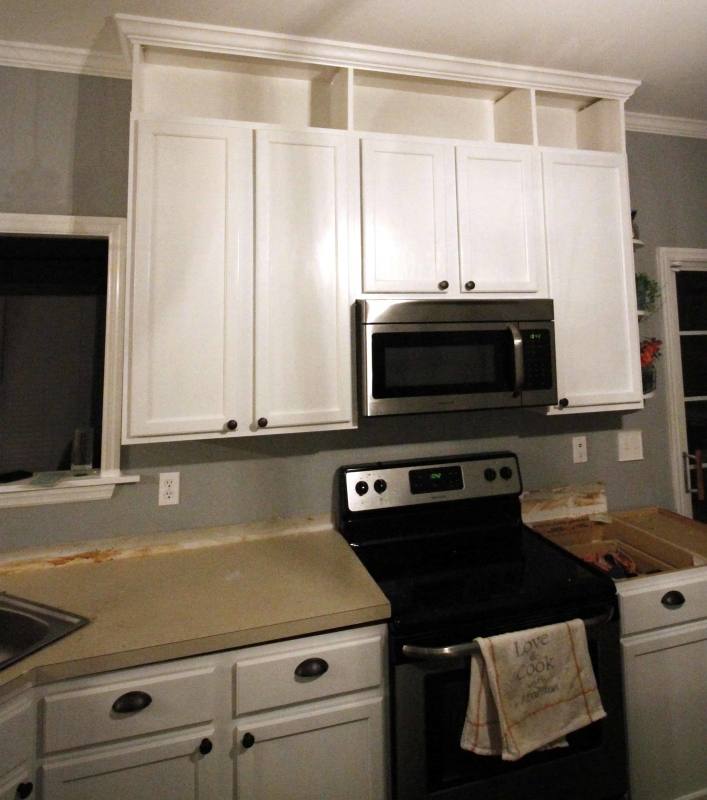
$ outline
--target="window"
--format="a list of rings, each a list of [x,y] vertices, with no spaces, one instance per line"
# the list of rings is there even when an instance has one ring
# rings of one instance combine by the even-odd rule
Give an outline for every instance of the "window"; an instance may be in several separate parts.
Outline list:
[[[0,264],[0,324],[6,340],[0,335],[0,372],[3,390],[15,394],[1,399],[16,419],[14,429],[8,433],[0,426],[0,473],[24,467],[34,473],[30,478],[0,485],[0,507],[110,498],[117,483],[135,482],[140,478],[120,474],[120,418],[121,406],[125,220],[109,218],[0,214],[0,238],[4,259]],[[76,427],[91,427],[95,433],[94,454],[95,471],[77,478],[68,469],[71,436]],[[33,353],[49,336],[64,343],[51,342],[19,376],[9,373],[14,361],[31,361]],[[36,394],[41,392],[45,415],[39,416]],[[63,360],[63,367],[54,369],[56,359]],[[24,320],[33,330],[20,330]],[[56,385],[64,371],[64,386]],[[14,342],[8,342],[6,337],[14,332]]]

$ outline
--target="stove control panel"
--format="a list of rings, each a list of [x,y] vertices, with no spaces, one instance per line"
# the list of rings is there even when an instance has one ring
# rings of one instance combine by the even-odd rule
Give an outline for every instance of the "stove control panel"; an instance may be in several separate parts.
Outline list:
[[[515,496],[521,492],[521,478],[517,458],[513,453],[500,453],[485,457],[461,457],[457,462],[446,458],[436,463],[432,460],[417,462],[390,462],[346,468],[344,472],[347,504],[350,511],[355,512],[458,500],[476,499],[510,494]]]

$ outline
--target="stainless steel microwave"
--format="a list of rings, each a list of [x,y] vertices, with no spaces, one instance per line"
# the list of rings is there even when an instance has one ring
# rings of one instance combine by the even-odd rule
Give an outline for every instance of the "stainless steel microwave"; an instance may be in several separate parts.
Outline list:
[[[356,305],[360,411],[365,416],[551,405],[557,402],[552,300],[458,300],[407,301],[357,300]]]

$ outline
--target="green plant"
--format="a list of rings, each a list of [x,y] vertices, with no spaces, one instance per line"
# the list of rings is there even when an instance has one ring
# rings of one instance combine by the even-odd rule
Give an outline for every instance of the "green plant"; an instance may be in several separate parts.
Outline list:
[[[643,311],[652,312],[657,309],[661,292],[659,283],[644,273],[637,273],[635,277],[636,282],[637,304],[639,310]]]

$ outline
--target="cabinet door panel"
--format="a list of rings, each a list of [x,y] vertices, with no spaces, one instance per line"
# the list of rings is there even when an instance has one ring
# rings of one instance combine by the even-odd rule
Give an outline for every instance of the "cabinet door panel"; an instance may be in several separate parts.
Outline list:
[[[457,289],[458,263],[455,184],[453,152],[448,145],[384,139],[362,139],[362,180],[364,292],[440,292],[439,283],[446,280],[450,289]]]
[[[348,136],[330,133],[258,131],[256,141],[256,261],[255,418],[267,418],[267,428],[344,423],[351,420],[351,365],[350,314],[348,302]]]
[[[637,319],[625,157],[616,154],[563,152],[543,152],[543,169],[550,282],[550,295],[554,300],[558,395],[568,399],[570,408],[640,402],[642,395],[639,360]]]
[[[137,123],[135,184],[133,216],[135,220],[132,283],[132,316],[129,332],[127,416],[129,437],[223,431],[226,420],[244,418],[250,390],[250,294],[252,247],[252,133],[246,130],[216,125],[143,121]]]
[[[623,644],[631,800],[673,800],[702,797],[707,794],[707,738],[704,733],[707,716],[707,691],[704,678],[704,667],[707,662],[707,622],[702,622],[626,639]]]
[[[456,150],[459,214],[461,286],[464,291],[469,280],[474,282],[473,292],[537,292],[540,288],[545,289],[545,260],[539,155],[526,148],[461,146]]]
[[[45,763],[42,768],[44,800],[97,800],[101,798],[149,798],[153,800],[197,800],[201,798],[217,798],[226,796],[217,787],[215,754],[203,756],[197,751],[202,737],[191,736],[160,743],[139,743],[112,751],[103,750],[69,760]]]
[[[241,722],[236,732],[238,800],[311,800],[316,797],[331,800],[380,800],[385,796],[382,737],[382,700],[377,699],[348,704],[324,711],[311,710],[269,721]],[[251,747],[245,749],[241,743],[245,733],[250,733],[256,741]]]

